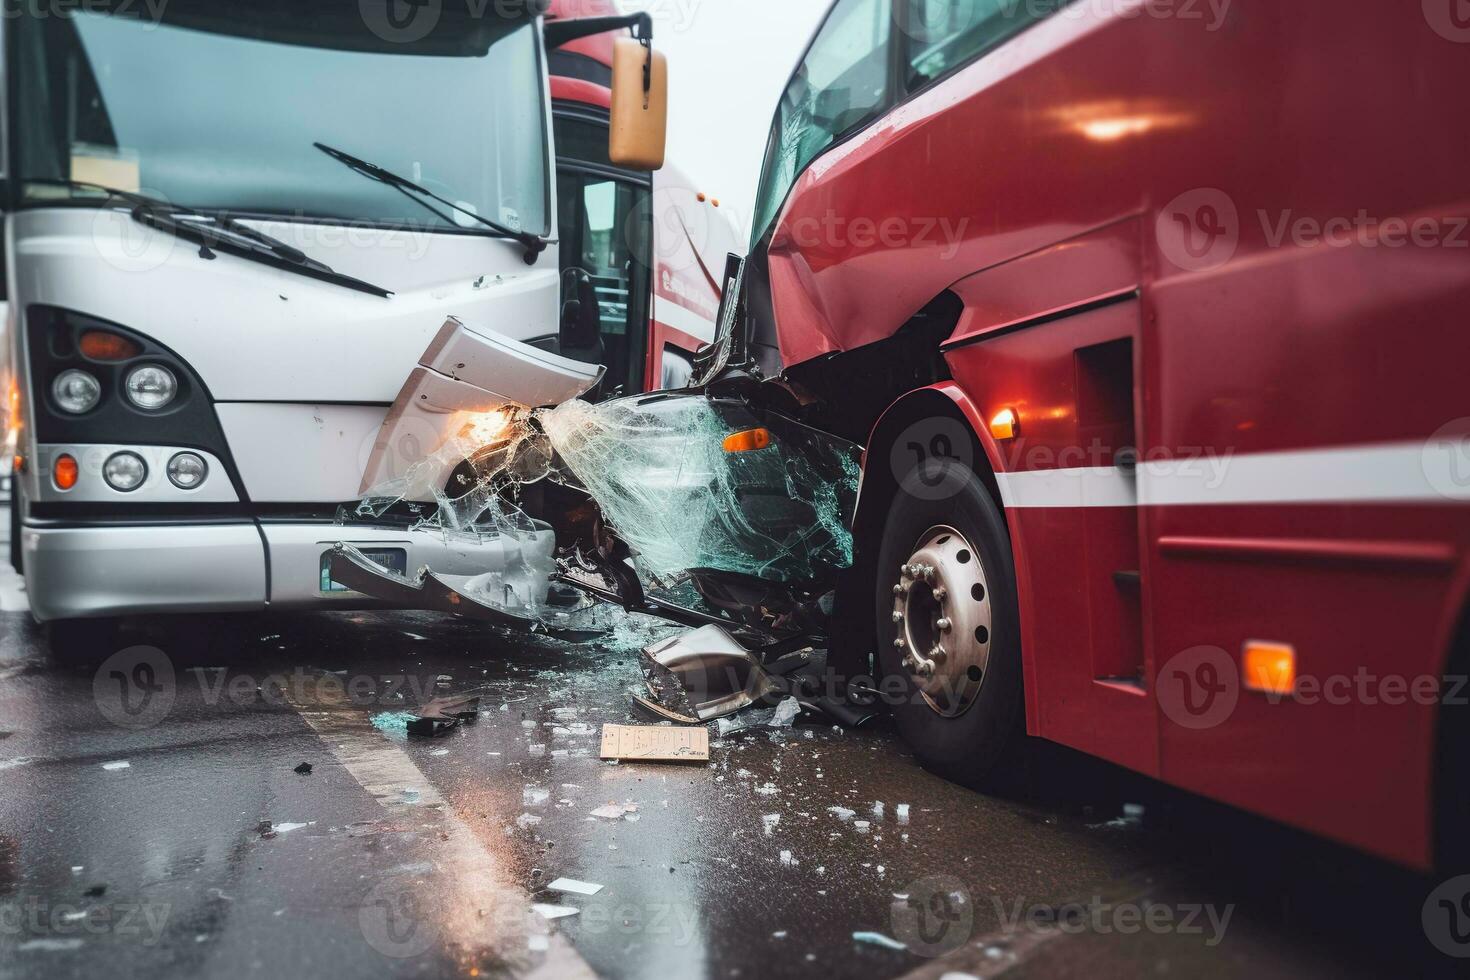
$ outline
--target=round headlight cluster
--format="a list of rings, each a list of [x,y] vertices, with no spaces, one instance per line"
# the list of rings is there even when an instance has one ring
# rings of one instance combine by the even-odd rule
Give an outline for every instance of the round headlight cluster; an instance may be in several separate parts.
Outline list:
[[[97,405],[101,395],[101,386],[96,377],[82,370],[70,369],[57,376],[52,386],[53,399],[61,410],[70,414],[82,414],[89,411]]]
[[[162,409],[171,403],[177,395],[178,387],[177,381],[173,373],[160,365],[149,364],[137,367],[130,371],[125,380],[125,389],[129,400],[138,408],[151,411]]]
[[[108,485],[119,492],[131,492],[141,486],[146,480],[148,473],[146,462],[136,453],[126,451],[112,454],[103,465],[103,476]]]
[[[172,457],[167,467],[167,473],[170,480],[178,489],[191,490],[201,486],[208,474],[208,465],[202,457],[193,452],[181,452]]]

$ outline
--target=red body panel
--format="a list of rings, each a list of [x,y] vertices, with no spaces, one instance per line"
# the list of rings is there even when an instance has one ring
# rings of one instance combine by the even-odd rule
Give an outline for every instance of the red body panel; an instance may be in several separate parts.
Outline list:
[[[937,295],[952,288],[966,309],[946,354],[956,382],[941,387],[970,417],[999,477],[1017,559],[1030,732],[1411,865],[1431,861],[1435,704],[1398,702],[1392,677],[1436,679],[1445,669],[1470,583],[1470,494],[1394,490],[1395,467],[1470,409],[1462,374],[1470,348],[1470,197],[1463,175],[1470,135],[1445,112],[1470,89],[1470,50],[1437,33],[1418,5],[1234,0],[1220,23],[1083,4],[1038,25],[911,100],[816,161],[796,184],[770,245],[771,291],[786,366],[886,339]],[[1241,648],[1250,639],[1290,643],[1311,682],[1371,674],[1369,694],[1274,700],[1239,688]],[[1235,706],[1202,726],[1178,710],[1191,677],[1226,676]],[[1021,438],[996,446],[985,422],[1008,406],[1021,416]],[[1196,647],[1219,648],[1227,674],[1179,674]],[[1120,448],[1135,446],[1146,464],[1133,479],[1114,465]],[[880,232],[894,215],[908,223],[907,236]],[[866,218],[879,233],[858,235],[855,220]],[[1373,71],[1351,68],[1369,50]],[[1433,485],[1428,455],[1418,482]]]

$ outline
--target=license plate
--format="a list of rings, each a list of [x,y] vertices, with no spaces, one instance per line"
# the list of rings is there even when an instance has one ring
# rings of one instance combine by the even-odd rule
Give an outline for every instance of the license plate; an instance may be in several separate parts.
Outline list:
[[[401,548],[383,549],[360,548],[359,551],[369,560],[389,571],[403,576],[407,575],[407,551]],[[343,593],[352,591],[347,587],[330,579],[330,560],[333,552],[329,550],[322,554],[320,570],[320,590],[323,594],[334,593]]]

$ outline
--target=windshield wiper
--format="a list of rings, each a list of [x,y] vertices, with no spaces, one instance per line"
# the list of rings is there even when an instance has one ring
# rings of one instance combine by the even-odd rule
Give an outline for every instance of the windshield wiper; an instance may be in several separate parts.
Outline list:
[[[162,230],[199,245],[199,257],[213,260],[215,249],[360,291],[384,297],[392,296],[391,292],[375,285],[336,271],[326,264],[308,257],[303,251],[244,224],[226,213],[208,213],[136,192],[127,191],[91,182],[65,179],[27,178],[33,182],[101,192],[131,205],[131,217],[139,223]]]
[[[517,231],[483,216],[474,211],[446,199],[408,179],[372,163],[320,142],[314,142],[314,146],[325,154],[364,176],[396,188],[426,197],[469,217],[495,232],[499,236],[509,238],[521,244],[526,249],[525,260],[528,265],[534,265],[541,253],[545,251],[549,243],[546,238],[524,231]]]

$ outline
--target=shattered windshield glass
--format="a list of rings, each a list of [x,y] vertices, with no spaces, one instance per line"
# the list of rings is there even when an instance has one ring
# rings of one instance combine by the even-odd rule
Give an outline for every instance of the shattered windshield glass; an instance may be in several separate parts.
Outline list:
[[[697,396],[652,396],[593,405],[573,401],[538,416],[558,457],[600,507],[608,524],[634,549],[643,570],[662,577],[696,569],[712,569],[781,582],[820,579],[852,564],[852,540],[849,527],[859,476],[858,447],[783,419],[756,420],[742,405]],[[756,429],[770,433],[766,446],[732,453],[725,448],[727,437]]]
[[[540,588],[555,577],[556,565],[548,545],[549,526],[530,517],[511,500],[522,489],[545,480],[582,490],[594,501],[606,526],[631,548],[639,572],[648,579],[671,581],[688,572],[717,571],[778,583],[823,582],[852,564],[851,516],[855,507],[860,470],[860,447],[778,416],[756,417],[743,403],[690,394],[635,396],[597,404],[573,400],[550,410],[508,410],[469,420],[439,449],[398,479],[371,491],[345,520],[378,519],[396,508],[407,508],[417,528],[464,536],[494,535],[519,544],[506,566],[457,585],[471,590],[475,599],[511,614],[544,619],[548,609]],[[434,482],[452,469],[447,489]]]

